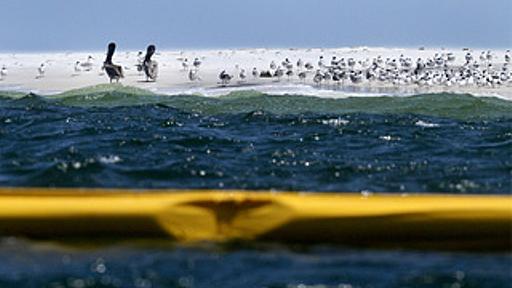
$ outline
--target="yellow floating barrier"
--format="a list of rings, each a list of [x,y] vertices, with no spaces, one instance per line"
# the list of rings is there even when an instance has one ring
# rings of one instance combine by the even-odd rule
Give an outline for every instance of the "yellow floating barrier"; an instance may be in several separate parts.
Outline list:
[[[415,194],[411,195],[389,194],[376,195],[309,193],[280,193],[237,191],[205,191],[86,189],[4,188],[0,190],[0,236],[20,236],[54,239],[116,237],[124,238],[147,237],[164,237],[181,242],[242,240],[293,243],[326,243],[372,247],[402,247],[443,249],[510,250],[512,234],[512,197],[508,195],[451,195],[435,194],[427,195]]]

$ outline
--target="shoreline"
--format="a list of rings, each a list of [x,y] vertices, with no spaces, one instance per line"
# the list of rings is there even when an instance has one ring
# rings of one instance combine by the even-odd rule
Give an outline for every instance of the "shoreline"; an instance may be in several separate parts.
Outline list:
[[[120,82],[124,85],[135,87],[166,95],[202,93],[206,96],[215,96],[217,91],[255,90],[265,93],[313,95],[319,94],[323,97],[345,97],[351,94],[357,95],[367,93],[383,95],[397,94],[401,96],[414,94],[445,93],[467,93],[477,96],[490,96],[512,101],[512,82],[496,87],[458,86],[449,87],[440,85],[427,87],[414,84],[392,85],[388,83],[373,82],[338,85],[331,83],[317,85],[312,81],[314,70],[310,73],[304,82],[299,80],[296,74],[291,77],[283,76],[281,80],[256,78],[252,77],[251,70],[255,67],[260,71],[268,68],[271,61],[278,63],[288,57],[294,64],[299,58],[316,66],[319,56],[324,56],[327,63],[333,55],[339,58],[352,58],[361,61],[379,56],[383,58],[394,58],[403,55],[412,59],[432,57],[435,53],[450,52],[456,56],[454,66],[463,63],[466,50],[462,49],[458,50],[430,48],[423,49],[370,47],[361,46],[349,48],[299,48],[273,49],[259,48],[177,50],[158,50],[154,57],[159,65],[159,76],[156,82],[146,82],[143,74],[136,71],[137,51],[120,50],[114,56],[114,63],[124,66],[125,76]],[[31,92],[42,95],[52,95],[71,90],[108,83],[108,77],[100,70],[106,52],[91,51],[93,52],[0,53],[0,68],[5,65],[9,72],[0,82],[0,91]],[[197,57],[202,63],[198,70],[201,81],[189,81],[188,70],[182,68],[182,61],[186,58],[191,62]],[[93,57],[91,70],[75,72],[74,67],[76,61],[85,61],[89,55]],[[219,85],[218,73],[224,69],[235,78],[224,88]],[[44,77],[38,78],[38,68],[41,63],[46,63]],[[505,53],[505,49],[492,51],[496,59],[502,59]],[[243,82],[237,77],[241,69],[245,69],[247,77]],[[481,50],[473,50],[476,59]],[[496,66],[501,65],[502,60],[496,60]]]

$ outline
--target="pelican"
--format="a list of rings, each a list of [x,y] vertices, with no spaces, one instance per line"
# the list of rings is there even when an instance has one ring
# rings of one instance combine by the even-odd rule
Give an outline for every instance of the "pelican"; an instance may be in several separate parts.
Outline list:
[[[154,45],[150,45],[147,47],[147,51],[143,62],[143,69],[146,75],[146,81],[156,81],[156,79],[158,75],[158,63],[155,61],[150,59],[156,51],[156,47]]]
[[[219,79],[221,80],[221,84],[224,86],[228,84],[233,77],[233,76],[228,74],[224,69],[219,75]]]
[[[116,43],[112,42],[108,44],[108,49],[106,58],[104,62],[103,67],[109,77],[110,81],[111,84],[113,80],[116,80],[116,82],[119,82],[119,79],[124,77],[123,72],[123,70],[121,66],[113,64],[112,59],[114,53],[116,48]]]

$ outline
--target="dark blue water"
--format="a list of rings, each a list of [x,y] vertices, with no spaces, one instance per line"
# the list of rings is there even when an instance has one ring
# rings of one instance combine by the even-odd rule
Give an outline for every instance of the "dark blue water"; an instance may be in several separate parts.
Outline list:
[[[331,99],[301,96],[273,96],[251,91],[239,92],[216,98],[186,95],[178,96],[162,96],[128,87],[99,86],[48,97],[0,92],[0,186],[6,186],[260,189],[344,192],[359,191],[511,194],[512,187],[512,103],[500,99],[454,94],[435,94],[406,97],[374,97]],[[224,249],[219,247],[191,248],[145,245],[115,245],[107,248],[71,249],[7,238],[0,246],[0,287],[351,287],[455,287],[509,287],[512,279],[511,253],[477,254],[434,252],[353,250],[339,247],[311,247],[298,251],[288,247]],[[106,271],[101,273],[91,268],[105,261]]]
[[[322,99],[313,97],[264,95],[251,91],[214,99],[194,96],[165,96],[135,95],[114,91],[98,95],[83,93],[78,95],[49,99],[31,95],[16,99],[0,97],[0,186],[84,187],[205,188],[232,188],[347,192],[352,191],[395,192],[511,193],[512,149],[512,107],[511,102],[490,98],[479,98],[467,95],[437,94],[403,98],[391,97],[343,99]]]
[[[308,247],[296,248],[273,246],[231,249],[220,247],[197,247],[193,248],[175,247],[155,244],[151,245],[118,245],[92,249],[60,248],[44,242],[36,245],[19,240],[7,239],[0,246],[0,287],[181,287],[224,287],[315,288],[384,287],[492,287],[507,288],[512,283],[511,254],[473,254],[442,252],[356,250],[333,247]]]

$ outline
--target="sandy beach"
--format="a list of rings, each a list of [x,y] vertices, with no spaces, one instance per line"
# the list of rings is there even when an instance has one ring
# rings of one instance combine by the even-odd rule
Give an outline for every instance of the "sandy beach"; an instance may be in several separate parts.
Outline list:
[[[471,93],[477,95],[489,95],[512,100],[512,86],[509,82],[495,87],[459,86],[441,86],[421,87],[417,85],[393,85],[378,82],[365,82],[358,84],[346,83],[342,85],[327,83],[316,85],[312,79],[319,57],[323,56],[326,62],[330,62],[332,57],[368,61],[379,56],[383,59],[389,58],[410,57],[414,62],[418,58],[424,59],[433,57],[437,53],[453,53],[455,60],[450,64],[454,67],[463,65],[465,53],[471,52],[476,59],[483,49],[440,49],[436,48],[416,49],[356,47],[358,48],[306,49],[235,49],[213,50],[158,50],[153,59],[157,61],[159,66],[159,76],[156,82],[147,82],[143,72],[137,71],[138,51],[128,51],[120,49],[114,56],[113,61],[124,68],[125,78],[121,79],[120,83],[164,94],[201,94],[207,96],[221,95],[234,89],[253,89],[268,93],[283,94],[311,94],[332,97],[355,95],[359,92],[382,94],[399,94],[403,95],[423,93],[448,92]],[[82,52],[34,53],[0,53],[0,67],[5,66],[8,72],[0,82],[0,90],[31,92],[46,95],[109,82],[107,75],[101,69],[105,56],[105,51]],[[294,64],[300,58],[305,63],[312,63],[315,67],[304,81],[300,81],[296,72],[292,77],[283,76],[279,81],[274,78],[268,79],[251,76],[251,71],[255,66],[258,71],[269,70],[269,64],[273,61],[279,65],[286,57]],[[202,62],[197,71],[201,80],[189,81],[188,73],[196,57]],[[223,69],[234,77],[226,87],[220,87],[218,75]],[[503,65],[505,50],[492,50],[496,67]],[[74,70],[77,61],[91,64],[89,71],[80,66],[78,71]],[[243,81],[238,76],[242,68],[246,70],[247,78]],[[39,75],[38,68],[43,62],[45,66],[44,77]],[[185,69],[182,64],[184,59],[188,60],[189,68]],[[90,55],[93,59],[87,60]]]

